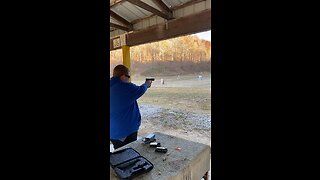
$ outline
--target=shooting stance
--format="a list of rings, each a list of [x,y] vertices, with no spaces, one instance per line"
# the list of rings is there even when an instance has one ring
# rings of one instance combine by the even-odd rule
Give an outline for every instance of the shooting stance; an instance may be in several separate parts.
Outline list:
[[[113,76],[110,80],[110,139],[113,144],[114,148],[116,149],[136,140],[139,128],[141,124],[141,116],[137,102],[137,99],[141,97],[151,86],[153,80],[146,79],[145,83],[140,86],[138,86],[130,82],[129,83],[130,75],[129,69],[123,65],[117,65],[113,71]]]

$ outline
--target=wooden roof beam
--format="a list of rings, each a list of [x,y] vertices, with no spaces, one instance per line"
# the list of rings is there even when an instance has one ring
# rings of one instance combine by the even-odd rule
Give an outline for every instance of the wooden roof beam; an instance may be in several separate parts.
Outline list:
[[[159,16],[163,18],[168,20],[173,19],[172,14],[171,12],[171,14],[167,12],[162,12],[143,2],[139,0],[126,0],[126,1],[131,3],[143,9]]]
[[[112,2],[110,4],[110,8],[118,4],[124,2],[121,0],[112,0]]]
[[[123,24],[129,28],[129,30],[132,30],[133,29],[133,25],[125,19],[121,17],[121,16],[114,12],[115,11],[110,10],[110,16],[119,22]]]
[[[161,0],[152,0],[160,9],[168,14],[172,17],[173,17],[173,13],[171,9]]]
[[[127,27],[116,24],[110,22],[110,27],[112,27],[122,30],[129,32],[131,30]]]
[[[158,24],[143,30],[131,32],[127,34],[125,34],[126,38],[126,45],[132,46],[164,40],[181,36],[188,35],[200,32],[211,30],[211,9],[209,10],[205,10],[201,12],[183,17],[177,19],[171,20],[166,23]],[[110,38],[110,51],[115,50],[122,47],[114,47],[114,40],[120,38],[120,36]]]
[[[175,10],[183,8],[197,3],[202,2],[207,0],[191,0],[179,6],[173,7],[172,10]]]

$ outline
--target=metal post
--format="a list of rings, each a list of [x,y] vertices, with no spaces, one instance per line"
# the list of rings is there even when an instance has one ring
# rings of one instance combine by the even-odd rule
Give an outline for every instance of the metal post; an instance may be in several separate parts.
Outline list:
[[[126,45],[125,45],[123,46],[122,47],[123,61],[123,65],[125,65],[131,72],[130,67],[131,63],[130,56],[130,47]],[[129,80],[131,83],[131,78]]]

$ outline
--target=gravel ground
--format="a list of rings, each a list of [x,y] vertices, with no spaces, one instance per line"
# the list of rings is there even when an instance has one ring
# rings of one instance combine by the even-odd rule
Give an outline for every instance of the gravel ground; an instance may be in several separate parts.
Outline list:
[[[179,110],[164,108],[159,106],[153,105],[148,105],[142,104],[144,105],[139,105],[142,118],[142,123],[138,135],[141,137],[149,133],[156,132],[162,132],[171,135],[186,139],[192,140],[198,142],[211,146],[211,114],[199,114],[192,112],[186,112]]]
[[[187,112],[179,110],[165,108],[154,105],[150,105],[142,104],[139,105],[142,118],[142,121],[140,129],[138,133],[139,138],[144,137],[146,134],[154,132],[160,132],[181,138],[209,145],[211,147],[211,114],[199,114],[191,112]],[[210,159],[209,180],[211,180],[211,157]]]
[[[180,110],[176,110],[164,108],[154,105],[140,105],[140,111],[142,116],[143,122],[144,123],[150,123],[159,125],[163,127],[174,128],[182,129],[187,131],[194,130],[205,130],[210,131],[211,129],[211,115],[209,114],[199,114],[192,112],[185,112]]]
[[[174,90],[166,89],[164,92],[158,91],[153,92],[153,96],[160,98],[162,97],[166,101],[153,103],[155,99],[151,99],[147,96],[144,96],[144,101],[138,101],[142,118],[141,126],[138,132],[138,138],[144,137],[146,134],[154,132],[161,132],[166,134],[193,141],[209,145],[211,148],[211,128],[212,124],[211,119],[211,106],[208,106],[209,109],[203,109],[202,105],[207,105],[206,101],[201,103],[196,101],[212,100],[208,96],[202,97],[202,95],[208,93],[201,90],[203,88],[210,92],[211,88],[211,75],[208,76],[204,76],[203,80],[199,81],[194,76],[182,76],[178,79],[174,77],[157,77],[157,80],[154,82],[152,87],[157,88],[179,88],[176,90],[181,90],[181,88],[187,88],[194,87],[197,89],[192,93],[196,93],[199,91],[200,94],[193,94],[189,92],[178,96],[176,96]],[[140,81],[135,78],[137,84],[142,84],[145,78],[140,78]],[[160,79],[165,78],[165,84],[160,84]],[[208,179],[212,179],[210,175]],[[165,93],[169,93],[166,96]],[[210,168],[209,175],[211,170]]]

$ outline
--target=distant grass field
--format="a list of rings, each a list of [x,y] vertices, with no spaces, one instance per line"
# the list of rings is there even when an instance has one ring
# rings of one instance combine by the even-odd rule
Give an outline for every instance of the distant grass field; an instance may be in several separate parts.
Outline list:
[[[160,77],[156,77],[156,80],[146,94],[141,97],[138,101],[139,104],[149,104],[156,105],[167,108],[200,113],[211,114],[211,79],[210,74],[206,74],[208,75],[203,75],[203,80],[198,80],[196,75],[192,75],[177,77],[178,76]],[[133,77],[132,82],[138,85],[143,83],[145,77]],[[159,82],[162,77],[165,83],[163,85]]]

